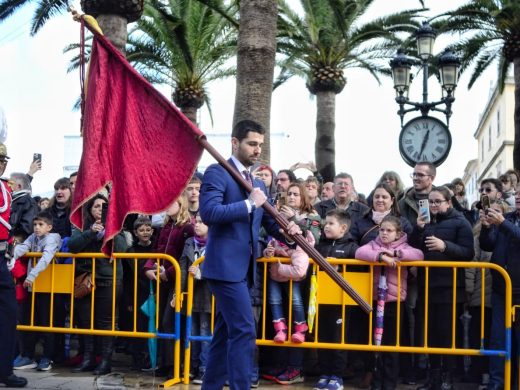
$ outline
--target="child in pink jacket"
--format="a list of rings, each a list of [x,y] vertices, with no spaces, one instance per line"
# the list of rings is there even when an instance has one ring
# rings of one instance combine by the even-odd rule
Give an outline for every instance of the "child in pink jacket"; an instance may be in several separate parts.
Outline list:
[[[421,250],[411,247],[407,242],[407,235],[402,230],[400,218],[388,214],[381,222],[378,237],[365,245],[357,249],[355,256],[358,259],[373,262],[386,263],[385,267],[374,267],[373,277],[374,301],[378,296],[378,288],[382,270],[384,270],[386,276],[387,292],[384,307],[384,315],[382,323],[382,345],[396,345],[396,335],[397,315],[402,316],[402,304],[397,314],[397,306],[398,290],[400,286],[400,301],[404,302],[406,297],[407,277],[407,267],[401,267],[400,281],[398,280],[397,263],[407,261],[423,260],[424,256]],[[399,357],[397,353],[382,353],[376,362],[373,378],[372,388],[396,389],[397,385],[399,369]],[[376,318],[374,324],[378,323]],[[377,331],[381,332],[381,328]]]
[[[309,257],[299,246],[295,249],[290,249],[278,241],[272,240],[264,251],[264,257],[271,257],[275,256],[292,258],[290,264],[283,264],[279,262],[270,264],[270,277],[268,285],[268,296],[273,318],[273,322],[276,333],[274,341],[280,343],[286,342],[287,336],[287,330],[283,304],[283,288],[288,292],[289,285],[289,281],[292,280],[292,301],[293,321],[295,325],[294,331],[291,337],[291,341],[295,343],[303,343],[305,340],[305,333],[307,329],[306,320],[301,290],[300,281],[306,278],[309,261]],[[309,230],[307,233],[307,240],[313,247],[315,242],[314,236]]]

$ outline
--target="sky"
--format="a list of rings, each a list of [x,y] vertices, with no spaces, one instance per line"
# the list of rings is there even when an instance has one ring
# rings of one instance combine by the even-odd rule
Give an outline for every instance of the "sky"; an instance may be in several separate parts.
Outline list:
[[[35,37],[30,37],[29,30],[32,7],[24,7],[8,20],[0,25],[0,105],[6,113],[9,131],[6,143],[11,159],[5,173],[17,171],[27,172],[34,152],[43,154],[43,170],[37,173],[33,181],[33,194],[45,193],[52,189],[53,183],[63,175],[64,135],[79,135],[79,113],[71,110],[80,92],[78,72],[66,73],[70,56],[63,54],[63,47],[79,40],[79,25],[66,14],[50,20]],[[343,92],[336,97],[336,172],[347,172],[352,175],[358,192],[369,193],[384,170],[396,170],[407,186],[411,185],[410,173],[413,169],[405,164],[399,154],[398,145],[400,125],[391,78],[382,80],[381,86],[367,71],[350,69],[345,72],[347,84]],[[273,145],[272,165],[275,170],[286,168],[296,162],[314,160],[316,102],[306,88],[304,80],[295,78],[273,92],[271,119],[271,133],[284,133]],[[478,147],[473,136],[496,77],[496,66],[492,65],[469,92],[467,88],[469,75],[463,75],[457,89],[450,125],[453,141],[449,158],[438,168],[437,185],[462,176],[467,162],[477,157]],[[209,93],[212,102],[213,126],[206,109],[201,110],[200,129],[209,134],[229,133],[232,124],[235,87],[234,78],[210,84]],[[383,1],[376,0],[367,18],[418,7],[418,0]],[[460,0],[426,2],[432,15],[465,3]],[[421,76],[416,73],[409,99],[417,101],[421,99]],[[440,86],[433,76],[429,83],[430,101],[440,98]],[[436,40],[434,52],[440,52],[450,39],[445,38]],[[229,148],[224,140],[220,152],[226,157],[229,153]],[[405,122],[421,114],[411,113],[405,117]],[[172,91],[162,86],[161,90],[169,97]]]

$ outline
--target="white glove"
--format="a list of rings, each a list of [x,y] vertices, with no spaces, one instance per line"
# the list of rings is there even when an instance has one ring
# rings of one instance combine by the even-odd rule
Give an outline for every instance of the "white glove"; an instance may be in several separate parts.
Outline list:
[[[9,271],[11,271],[14,267],[15,263],[15,259],[10,259],[7,263],[8,272]]]

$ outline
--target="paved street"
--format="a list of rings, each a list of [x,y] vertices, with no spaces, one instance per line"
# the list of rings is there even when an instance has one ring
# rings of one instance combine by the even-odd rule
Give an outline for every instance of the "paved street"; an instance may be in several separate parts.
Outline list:
[[[26,389],[37,390],[90,390],[94,389],[101,390],[149,389],[157,388],[164,378],[155,378],[151,375],[131,372],[123,367],[117,367],[114,373],[109,375],[95,378],[93,375],[87,373],[79,375],[70,373],[70,369],[66,368],[56,368],[49,372],[39,372],[32,370],[17,371],[17,373],[26,377],[30,383]],[[278,385],[272,382],[262,380],[260,385],[259,390],[272,389],[270,390],[283,389],[298,390],[307,389],[311,389],[317,378],[309,378],[305,383],[289,386]],[[175,385],[172,389],[187,390],[193,390],[200,389],[200,385]],[[477,389],[476,384],[457,384],[457,390],[473,390]],[[402,390],[414,390],[416,386],[408,386],[402,385],[397,389]],[[358,389],[352,383],[346,382],[345,389]]]

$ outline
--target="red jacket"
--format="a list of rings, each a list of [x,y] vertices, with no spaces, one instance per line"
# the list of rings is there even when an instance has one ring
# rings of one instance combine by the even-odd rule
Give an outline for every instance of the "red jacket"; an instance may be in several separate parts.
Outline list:
[[[10,228],[6,227],[4,223],[9,224],[11,208],[12,196],[12,190],[5,179],[0,179],[0,241],[8,240]]]
[[[177,226],[170,220],[162,229],[156,242],[154,253],[164,253],[169,255],[178,261],[182,254],[186,240],[194,235],[194,227],[189,223],[181,226]],[[163,262],[160,264],[164,265],[169,280],[175,277],[175,272],[173,266],[170,262]],[[143,272],[156,269],[156,261],[153,259],[149,259],[145,264],[143,268]]]
[[[15,264],[11,272],[12,275],[15,280],[15,286],[16,298],[18,302],[24,301],[28,294],[27,289],[23,287],[23,283],[27,275],[28,264],[29,258],[25,257],[21,257],[16,260]]]

